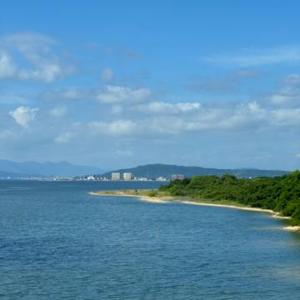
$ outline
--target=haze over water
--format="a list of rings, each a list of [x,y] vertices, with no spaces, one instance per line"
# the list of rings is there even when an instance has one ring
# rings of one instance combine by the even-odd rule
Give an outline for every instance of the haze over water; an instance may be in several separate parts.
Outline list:
[[[157,187],[157,183],[115,183],[103,182],[99,183],[75,182],[31,182],[1,181],[0,186],[0,299],[7,299],[170,299],[298,299],[300,294],[300,235],[282,230],[282,222],[262,213],[256,213],[223,208],[175,204],[154,204],[127,197],[96,197],[88,195],[89,191],[125,188],[146,188]]]

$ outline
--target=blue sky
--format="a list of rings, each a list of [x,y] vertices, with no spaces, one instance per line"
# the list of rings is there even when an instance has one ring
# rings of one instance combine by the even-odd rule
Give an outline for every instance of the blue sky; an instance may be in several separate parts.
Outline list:
[[[0,17],[0,158],[17,160],[56,161],[62,160],[106,168],[126,167],[139,164],[160,162],[226,168],[250,167],[274,169],[296,169],[300,167],[300,37],[299,1],[142,1],[2,1]]]

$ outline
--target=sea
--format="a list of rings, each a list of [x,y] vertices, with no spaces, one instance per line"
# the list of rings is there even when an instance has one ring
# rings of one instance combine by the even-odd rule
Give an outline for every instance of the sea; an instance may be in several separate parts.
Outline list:
[[[0,181],[0,300],[84,299],[88,300],[109,299],[160,299],[165,300],[188,299],[252,299],[300,299],[300,234],[283,230],[284,221],[273,218],[269,214],[217,207],[210,207],[173,203],[151,203],[130,197],[105,196],[101,197],[89,195],[90,191],[121,189],[156,188],[160,184],[155,182],[52,182],[30,181]]]

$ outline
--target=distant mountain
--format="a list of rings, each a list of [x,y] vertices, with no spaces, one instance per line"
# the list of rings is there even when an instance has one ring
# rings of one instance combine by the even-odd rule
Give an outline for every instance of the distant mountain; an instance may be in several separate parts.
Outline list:
[[[23,174],[21,174],[10,172],[0,171],[0,179],[5,179],[12,178],[10,179],[22,177],[25,175]]]
[[[42,162],[44,163],[30,161],[26,162],[18,162],[7,160],[0,160],[0,177],[5,177],[9,176],[12,177],[35,176],[71,176],[91,174],[97,174],[105,172],[101,169],[96,167],[85,166],[79,165],[74,165],[67,162]]]
[[[139,166],[132,168],[120,169],[113,172],[131,172],[134,176],[141,177],[156,178],[160,176],[164,177],[169,178],[174,174],[181,174],[186,177],[190,177],[198,175],[202,176],[211,175],[215,175],[220,176],[226,174],[230,174],[234,175],[238,177],[269,177],[280,176],[288,173],[289,172],[278,170],[270,170],[248,169],[224,169],[208,168],[198,167],[184,166],[161,164],[150,164],[146,165]],[[103,174],[103,176],[110,176],[111,172]]]

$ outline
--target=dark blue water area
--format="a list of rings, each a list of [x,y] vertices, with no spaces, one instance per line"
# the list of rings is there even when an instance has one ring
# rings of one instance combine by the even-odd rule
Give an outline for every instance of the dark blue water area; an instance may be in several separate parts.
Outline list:
[[[283,221],[275,219],[264,213],[257,213],[224,208],[176,204],[162,204],[150,203],[127,197],[100,197],[88,195],[88,191],[129,188],[153,188],[158,186],[156,182],[44,182],[0,181],[0,299],[9,299],[175,299],[300,299],[300,234],[283,231]]]

